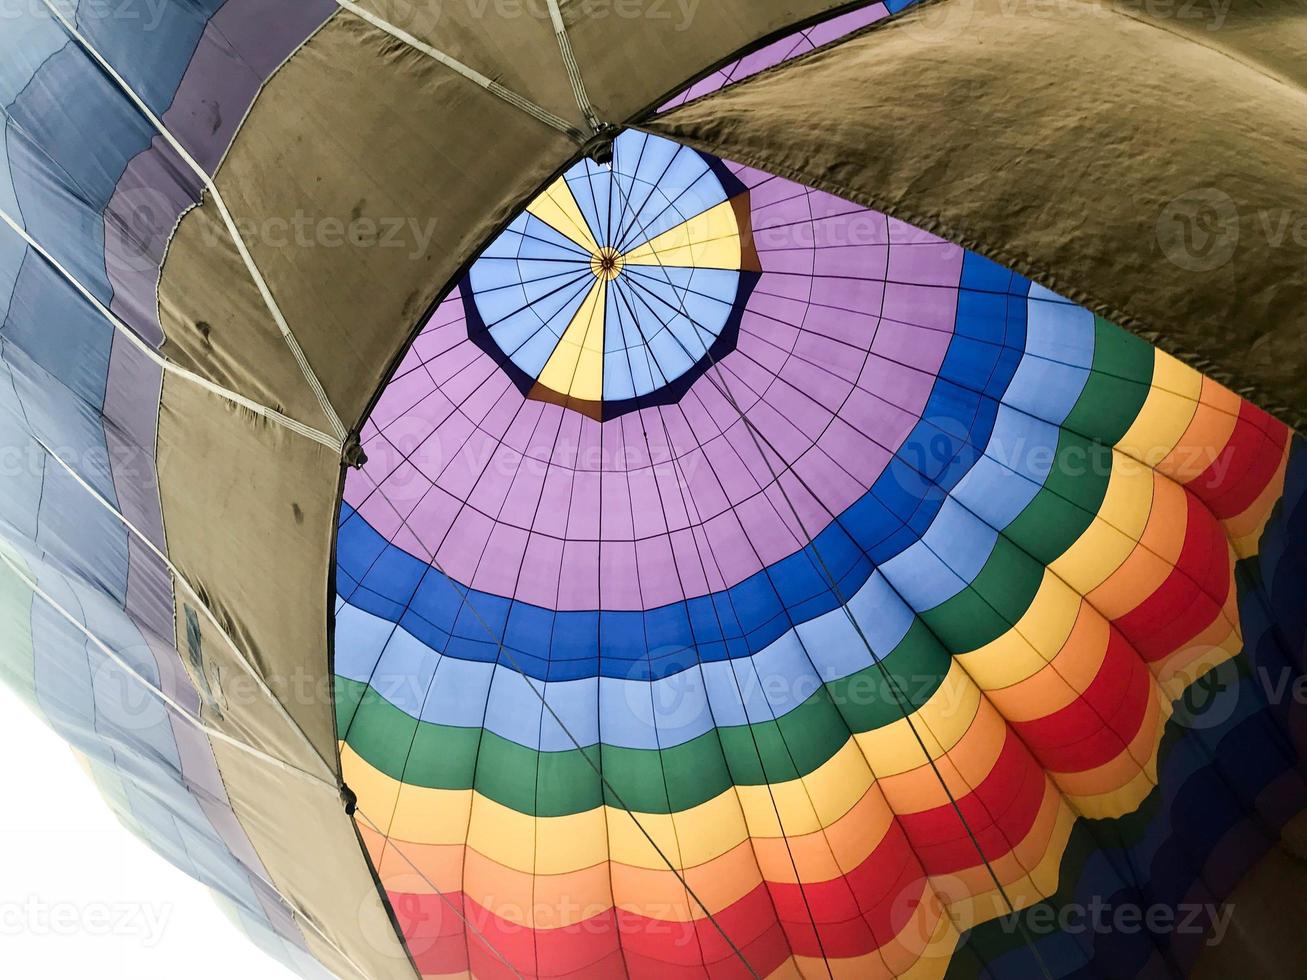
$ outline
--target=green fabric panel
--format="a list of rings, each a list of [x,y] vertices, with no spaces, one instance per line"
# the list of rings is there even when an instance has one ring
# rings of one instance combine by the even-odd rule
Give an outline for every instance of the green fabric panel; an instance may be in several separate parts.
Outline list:
[[[1102,466],[1090,463],[1091,454],[1095,454],[1095,443],[1067,431],[1060,433],[1054,461],[1043,488],[1003,533],[1038,562],[1046,566],[1066,552],[1091,524],[1106,493],[1111,465],[1110,450],[1096,455],[1104,461]]]
[[[524,783],[531,778],[529,773],[533,756],[538,767],[535,777],[535,813],[540,816],[557,816],[592,810],[604,801],[604,789],[600,774],[601,753],[597,746],[580,751],[534,753],[501,739],[488,731],[485,737],[512,749],[519,756],[518,768],[528,772]],[[640,809],[627,795],[628,785],[623,768],[617,766],[606,770],[609,783],[622,797],[630,807]],[[478,789],[482,789],[482,778],[487,768],[494,769],[494,757],[486,753],[483,747],[483,763],[478,766]],[[631,789],[643,789],[644,783],[635,783]],[[531,812],[530,807],[515,807],[523,812]]]
[[[990,557],[970,585],[956,596],[931,610],[922,613],[921,617],[946,648],[956,653],[968,652],[986,645],[1006,632],[1024,613],[1035,596],[1043,576],[1044,567],[1000,535]]]
[[[1095,357],[1084,389],[1064,424],[1045,485],[1018,518],[1003,533],[1046,566],[1068,550],[1090,526],[1105,498],[1114,462],[1112,448],[1134,422],[1150,389],[1155,359],[1153,347],[1098,316],[1095,325]]]
[[[521,812],[536,813],[538,770],[544,766],[539,754],[519,751],[513,744],[489,731],[478,729],[453,729],[459,733],[459,738],[449,738],[445,733],[452,731],[448,726],[424,726],[432,737],[426,740],[430,750],[423,753],[425,762],[421,772],[430,780],[443,774],[464,776],[457,784],[442,787],[453,789],[474,788],[483,795]],[[405,781],[412,783],[417,775],[414,771]],[[437,767],[442,760],[449,768]]]
[[[828,685],[830,696],[852,731],[863,732],[886,726],[902,719],[905,710],[910,714],[923,706],[935,692],[951,667],[952,657],[921,619],[917,617],[897,647],[877,665],[866,668],[849,677]]]
[[[444,726],[418,724],[413,735],[414,721],[403,712],[387,702],[387,709],[405,719],[399,728],[399,738],[401,753],[412,739],[412,756],[408,762],[404,781],[423,786],[471,787],[478,769],[478,749],[485,749],[481,729],[461,729]]]
[[[778,719],[777,726],[781,736],[787,747],[792,768],[797,770],[795,777],[814,771],[827,761],[845,745],[851,731],[846,720],[832,701],[829,691],[824,687],[797,709]]]
[[[851,732],[864,732],[895,723],[924,705],[938,688],[951,665],[952,653],[974,650],[1007,631],[1026,612],[1042,580],[1043,566],[1002,536],[973,586],[918,618],[898,646],[879,663],[824,686],[782,719],[716,730],[660,751],[602,746],[603,775],[629,807],[644,813],[678,812],[714,798],[732,787],[789,781],[814,772],[848,743]],[[504,805],[543,817],[591,810],[606,793],[592,766],[575,750],[542,754],[486,731],[417,723],[412,718],[357,682],[338,678],[338,702],[343,718],[357,714],[349,735],[349,745],[372,765],[396,779],[428,788],[467,789],[472,787]],[[1046,490],[1040,491],[1027,514],[1067,506]],[[1031,516],[1028,534],[1039,534],[1039,519]],[[1085,513],[1072,509],[1087,524]]]
[[[888,657],[856,675],[823,687],[782,719],[757,724],[722,728],[661,751],[603,745],[601,758],[593,746],[586,751],[627,806],[644,813],[677,812],[704,803],[736,785],[758,785],[795,779],[820,767],[849,742],[851,726],[860,732],[896,722],[925,703],[938,687],[949,667],[951,657],[919,621]],[[606,794],[609,805],[620,806],[578,750],[540,753],[487,731],[418,722],[359,682],[337,677],[338,704],[359,706],[349,736],[350,747],[380,771],[414,786],[458,790],[473,788],[507,807],[540,816],[557,816],[594,809]]]
[[[605,789],[605,802],[619,808],[621,804],[611,791],[615,790],[628,807],[641,812],[668,813],[673,811],[670,789],[665,782],[668,771],[678,769],[682,762],[669,754],[676,750],[669,750],[667,757],[655,750],[637,750],[605,746],[603,752],[604,772],[608,785]],[[706,787],[711,785],[706,779],[699,787],[705,799],[724,791],[730,782],[717,783],[711,790]],[[682,787],[686,799],[696,799],[692,787]],[[693,779],[693,771],[681,769],[682,775]],[[700,752],[704,751],[701,740],[695,740],[701,744],[694,746]],[[712,737],[709,733],[704,736],[705,740]]]
[[[1111,445],[1117,443],[1134,422],[1150,390],[1155,362],[1155,349],[1139,337],[1098,316],[1095,320],[1095,353],[1089,382],[1064,424],[1065,428],[1084,433],[1102,444]]]
[[[765,738],[760,738],[754,726],[719,727],[718,734],[722,750],[734,785],[760,785],[767,781],[762,755]]]
[[[723,744],[711,731],[690,744],[702,742],[695,760],[691,765],[669,764],[664,752],[662,760],[662,778],[666,784],[666,799],[673,811],[683,810],[700,804],[720,794],[709,791],[741,784],[740,780],[732,778],[732,771],[727,761]],[[606,770],[606,775],[611,776],[611,771]]]
[[[362,701],[369,687],[365,684],[337,675],[334,679],[334,689],[337,729],[341,740],[346,740],[347,735],[353,736],[353,724]]]

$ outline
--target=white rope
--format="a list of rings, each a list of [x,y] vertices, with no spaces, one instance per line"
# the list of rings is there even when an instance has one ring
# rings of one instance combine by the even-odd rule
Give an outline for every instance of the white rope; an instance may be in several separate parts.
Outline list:
[[[584,142],[582,135],[567,121],[444,52],[417,38],[350,0],[335,0],[339,6],[458,74],[523,112],[566,135],[579,144]]]
[[[555,34],[561,51],[564,64],[577,103],[592,131],[597,134],[601,132],[603,128],[586,89],[582,72],[576,58],[562,15],[558,0],[548,0],[548,5]]]
[[[54,5],[52,0],[41,0],[65,29],[114,81],[203,184],[212,198],[243,261],[263,300],[306,380],[318,401],[339,443],[344,444],[346,430],[284,316],[245,242],[213,179],[189,153],[123,77]]]
[[[109,309],[46,249],[29,234],[26,229],[5,211],[0,208],[0,220],[22,238],[25,243],[77,290],[106,320],[148,358],[165,371],[187,380],[224,399],[249,410],[294,432],[330,448],[338,453],[342,451],[343,440],[314,428],[215,383],[206,378],[168,360],[141,338]]]

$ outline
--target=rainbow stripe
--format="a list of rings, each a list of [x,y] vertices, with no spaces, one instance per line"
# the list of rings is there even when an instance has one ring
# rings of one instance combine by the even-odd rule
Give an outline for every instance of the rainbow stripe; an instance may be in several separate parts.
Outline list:
[[[1187,707],[1186,694],[1275,631],[1262,586],[1290,556],[1258,553],[1296,512],[1301,486],[1286,498],[1286,472],[1304,467],[1286,429],[1220,386],[1088,312],[986,261],[871,211],[729,164],[748,191],[762,275],[742,317],[737,345],[675,401],[605,421],[526,397],[470,333],[460,292],[437,311],[364,432],[370,464],[348,482],[338,547],[337,694],[344,771],[366,817],[359,824],[423,976],[533,977],[748,976],[741,959],[761,976],[918,976],[1030,950],[984,924],[1044,900],[1068,901],[1112,847],[1140,854],[1184,830],[1174,786],[1199,778],[1179,747],[1234,723]],[[1049,955],[1065,976],[1094,959],[1056,947]],[[1285,799],[1304,796],[1296,774]]]

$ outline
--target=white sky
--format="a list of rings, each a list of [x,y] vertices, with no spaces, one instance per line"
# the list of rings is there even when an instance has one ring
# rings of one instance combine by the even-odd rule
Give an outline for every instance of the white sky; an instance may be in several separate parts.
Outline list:
[[[293,975],[253,946],[222,912],[206,889],[168,864],[121,827],[65,743],[0,682],[0,935],[0,972],[7,977],[37,980],[214,980],[292,980]]]

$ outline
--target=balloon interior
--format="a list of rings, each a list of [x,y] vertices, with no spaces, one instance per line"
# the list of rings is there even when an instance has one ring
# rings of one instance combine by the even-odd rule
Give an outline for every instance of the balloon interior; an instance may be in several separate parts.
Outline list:
[[[951,0],[928,4],[775,1],[479,4],[432,0],[126,0],[115,13],[89,1],[39,0],[0,23],[0,637],[0,673],[80,754],[122,823],[216,894],[251,940],[300,976],[319,978],[1026,978],[1301,975],[1307,960],[1292,919],[1304,886],[1307,449],[1301,441],[1303,289],[1291,251],[1250,234],[1243,192],[1296,200],[1293,181],[1261,176],[1258,135],[1221,108],[1188,109],[1178,85],[1133,104],[1114,74],[1219,71],[1237,88],[1284,83],[1242,110],[1302,150],[1300,114],[1307,35],[1301,3],[1233,5],[1234,35],[1103,7],[1101,21]],[[1174,142],[1130,124],[1134,112],[1170,113]],[[1210,187],[1146,190],[1209,166]],[[1117,155],[1110,179],[1087,161]],[[1074,96],[1099,71],[1093,104]]]

